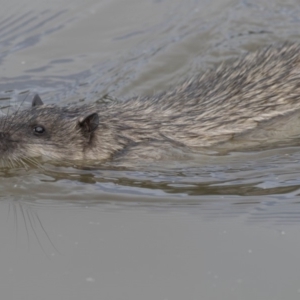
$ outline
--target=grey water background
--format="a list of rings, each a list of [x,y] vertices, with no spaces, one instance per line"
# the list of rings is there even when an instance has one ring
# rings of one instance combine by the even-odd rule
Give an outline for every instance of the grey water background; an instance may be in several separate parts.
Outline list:
[[[225,156],[202,156],[199,162],[177,162],[126,169],[118,169],[107,166],[91,169],[47,165],[42,169],[0,171],[0,295],[1,299],[188,299],[300,299],[300,254],[299,147],[284,148],[243,153],[231,153]],[[70,103],[90,103],[107,97],[123,99],[137,95],[146,95],[161,91],[199,72],[262,46],[279,41],[300,41],[300,7],[298,1],[235,1],[215,0],[211,1],[183,0],[72,0],[58,1],[30,0],[26,2],[13,0],[2,4],[0,15],[0,103],[2,107],[19,105],[27,96],[24,106],[29,106],[32,95],[38,92],[46,103],[62,105]]]

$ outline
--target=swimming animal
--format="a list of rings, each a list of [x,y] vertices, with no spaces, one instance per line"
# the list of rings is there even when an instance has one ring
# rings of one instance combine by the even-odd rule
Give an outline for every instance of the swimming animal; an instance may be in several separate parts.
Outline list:
[[[248,54],[241,58],[189,79],[165,92],[152,96],[131,98],[125,101],[118,101],[108,104],[90,104],[65,106],[45,105],[37,94],[34,98],[31,107],[0,117],[0,160],[12,165],[32,160],[39,157],[56,161],[92,160],[103,161],[124,158],[134,160],[152,159],[157,160],[171,153],[171,149],[183,149],[187,151],[196,152],[202,149],[216,149],[229,146],[247,148],[251,145],[267,145],[279,140],[295,140],[300,132],[296,125],[300,108],[300,45],[295,43],[287,44],[270,46],[256,52]]]

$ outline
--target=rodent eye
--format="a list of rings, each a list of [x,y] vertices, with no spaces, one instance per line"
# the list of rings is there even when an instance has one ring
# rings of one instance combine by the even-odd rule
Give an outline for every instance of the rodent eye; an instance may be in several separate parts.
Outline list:
[[[41,134],[45,132],[45,128],[43,126],[37,125],[39,126],[35,126],[33,130],[35,132],[33,133],[40,134]]]

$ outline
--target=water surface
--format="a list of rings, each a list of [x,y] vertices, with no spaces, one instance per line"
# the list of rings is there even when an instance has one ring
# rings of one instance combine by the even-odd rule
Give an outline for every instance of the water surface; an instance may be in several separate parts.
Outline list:
[[[45,164],[42,168],[1,170],[0,192],[1,290],[3,299],[278,299],[298,299],[300,291],[298,254],[300,249],[299,228],[300,147],[286,147],[273,149],[230,153],[226,155],[201,155],[194,161],[178,161],[120,168],[108,164],[95,168],[83,168]],[[124,99],[137,95],[147,95],[164,90],[186,78],[270,43],[284,41],[299,41],[300,9],[297,1],[250,1],[116,0],[29,1],[25,4],[15,0],[2,5],[0,24],[0,103],[2,107],[19,105],[25,98],[24,107],[29,106],[33,95],[39,92],[44,102],[62,105],[72,103],[90,103],[105,99]]]

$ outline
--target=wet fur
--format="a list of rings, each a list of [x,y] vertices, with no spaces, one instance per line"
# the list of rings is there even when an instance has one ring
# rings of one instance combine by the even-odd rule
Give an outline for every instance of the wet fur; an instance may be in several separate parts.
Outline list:
[[[61,107],[44,105],[38,100],[32,108],[19,111],[0,119],[0,157],[13,163],[19,160],[41,157],[57,161],[72,160],[92,160],[103,161],[124,156],[143,159],[149,157],[159,160],[159,155],[154,154],[160,147],[166,150],[177,147],[197,151],[197,149],[214,147],[243,134],[251,132],[262,124],[290,114],[300,109],[300,46],[296,44],[287,44],[279,46],[271,46],[260,51],[250,54],[231,64],[223,65],[216,69],[190,79],[168,91],[154,96],[133,98],[123,102],[116,102],[106,105],[88,105]],[[33,134],[33,129],[38,125],[45,127],[45,133],[39,136]]]

